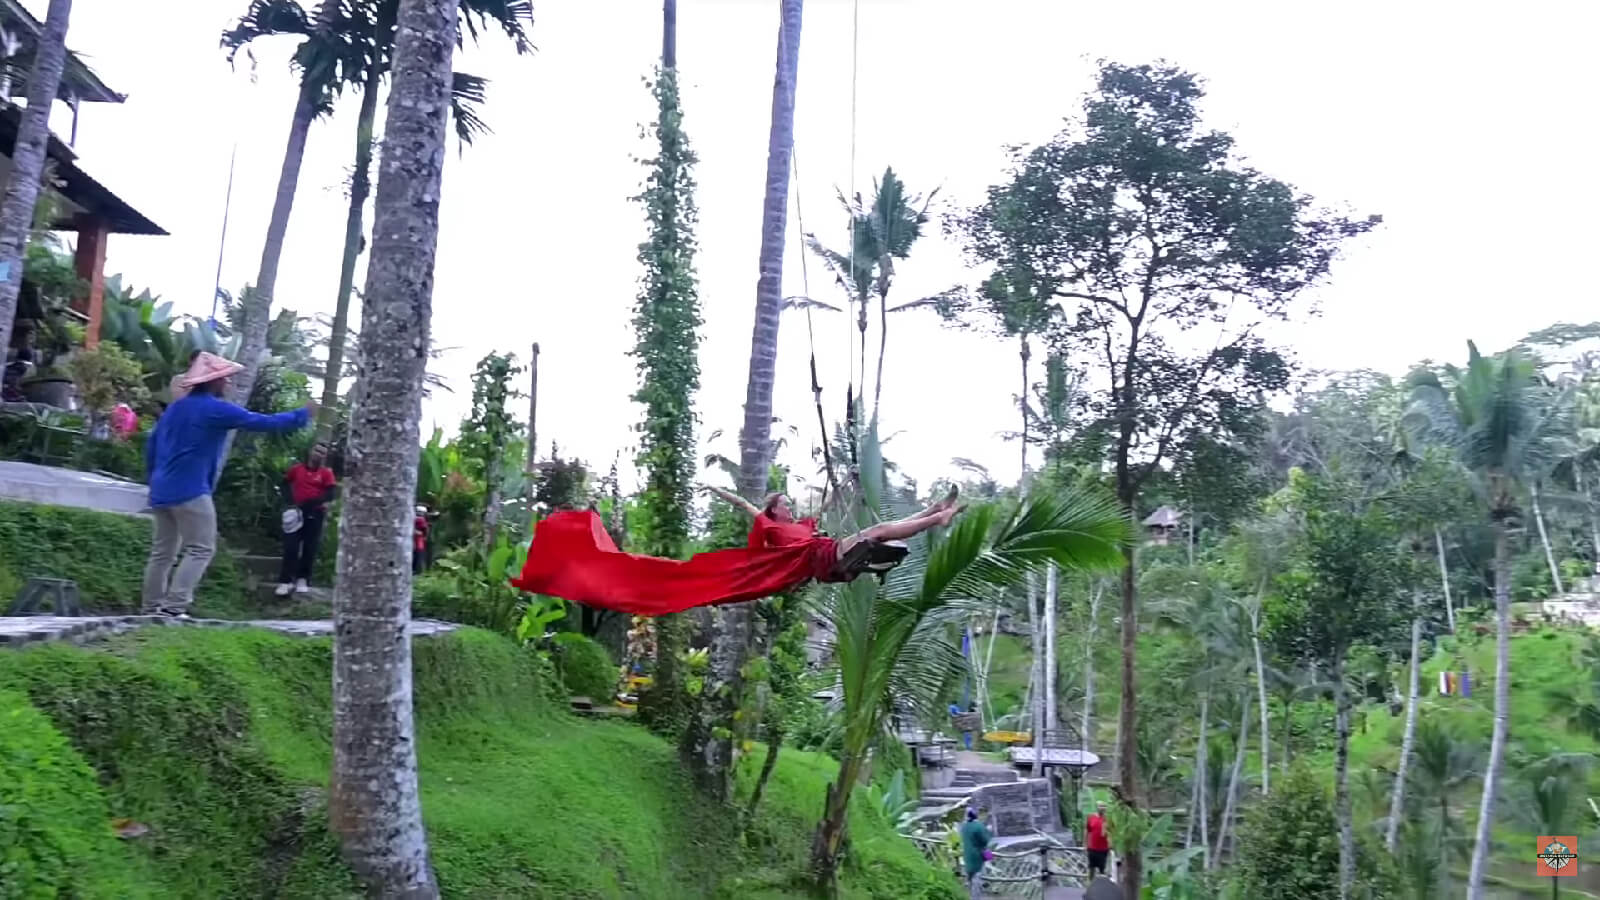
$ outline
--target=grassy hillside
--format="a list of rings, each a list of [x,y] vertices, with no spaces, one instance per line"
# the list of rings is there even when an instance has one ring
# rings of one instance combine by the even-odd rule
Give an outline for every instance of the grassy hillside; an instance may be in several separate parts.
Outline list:
[[[151,522],[144,519],[79,509],[0,501],[0,613],[5,610],[29,577],[69,578],[78,584],[82,603],[88,611],[108,613],[137,613],[140,603],[140,584],[150,546]],[[241,614],[245,590],[243,578],[230,553],[219,549],[197,593],[196,615],[234,618]]]
[[[64,895],[88,898],[352,897],[356,894],[325,825],[325,789],[330,760],[330,655],[328,642],[293,639],[263,632],[198,629],[146,629],[88,649],[52,646],[0,653],[0,898]],[[605,897],[799,897],[810,834],[832,766],[828,760],[786,752],[772,781],[759,823],[740,838],[729,815],[696,802],[670,745],[629,724],[577,721],[548,697],[552,676],[536,658],[495,635],[469,632],[417,642],[415,666],[423,804],[441,886],[448,897]],[[864,898],[955,897],[955,887],[863,804],[852,817],[853,852],[845,871],[844,895]],[[148,826],[148,834],[125,841],[113,836],[116,819]]]

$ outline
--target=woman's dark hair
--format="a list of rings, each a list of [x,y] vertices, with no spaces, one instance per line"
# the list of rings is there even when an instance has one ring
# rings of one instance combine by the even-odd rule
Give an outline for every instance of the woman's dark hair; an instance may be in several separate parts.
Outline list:
[[[765,497],[762,508],[762,512],[770,515],[777,505],[786,498],[784,492],[772,492]]]

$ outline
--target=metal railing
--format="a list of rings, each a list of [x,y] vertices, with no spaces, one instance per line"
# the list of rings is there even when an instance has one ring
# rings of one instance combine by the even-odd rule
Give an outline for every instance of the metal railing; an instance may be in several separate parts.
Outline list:
[[[984,893],[998,897],[1041,898],[1048,886],[1086,887],[1089,881],[1087,852],[1082,847],[1069,847],[1041,833],[1042,843],[1035,847],[1014,851],[997,850],[982,871]],[[1108,861],[1108,871],[1114,871],[1114,862]]]

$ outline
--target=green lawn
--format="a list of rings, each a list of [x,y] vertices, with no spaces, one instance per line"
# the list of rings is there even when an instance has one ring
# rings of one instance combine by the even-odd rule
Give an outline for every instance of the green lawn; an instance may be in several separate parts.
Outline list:
[[[0,898],[64,895],[88,898],[357,897],[325,825],[324,797],[330,758],[330,643],[252,631],[146,629],[92,648],[46,647],[0,653]],[[423,806],[440,885],[448,897],[782,898],[803,896],[807,849],[833,763],[807,754],[784,753],[756,824],[741,836],[732,815],[696,800],[671,745],[630,724],[576,720],[549,694],[553,676],[536,658],[500,637],[472,630],[416,643],[416,693]],[[955,881],[930,866],[864,802],[853,811],[843,894],[863,898],[957,897]],[[149,834],[126,842],[111,834],[117,818],[148,825]],[[740,769],[745,791],[761,759],[759,747]]]

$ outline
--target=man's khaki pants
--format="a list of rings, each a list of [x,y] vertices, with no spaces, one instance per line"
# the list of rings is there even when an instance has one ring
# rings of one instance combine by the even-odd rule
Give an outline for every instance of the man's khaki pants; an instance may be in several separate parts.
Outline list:
[[[153,509],[154,535],[142,587],[142,607],[145,614],[186,612],[193,603],[195,591],[216,551],[216,517],[212,496],[203,495],[183,503]]]

